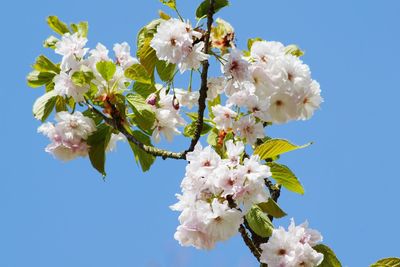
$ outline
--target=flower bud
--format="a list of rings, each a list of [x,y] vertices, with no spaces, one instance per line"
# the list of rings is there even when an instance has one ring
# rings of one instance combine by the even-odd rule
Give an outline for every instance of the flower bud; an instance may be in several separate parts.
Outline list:
[[[179,101],[176,97],[175,94],[173,98],[172,104],[175,110],[179,110],[180,106]]]
[[[155,106],[157,102],[157,95],[154,93],[153,93],[149,95],[146,100],[146,103],[150,105]]]

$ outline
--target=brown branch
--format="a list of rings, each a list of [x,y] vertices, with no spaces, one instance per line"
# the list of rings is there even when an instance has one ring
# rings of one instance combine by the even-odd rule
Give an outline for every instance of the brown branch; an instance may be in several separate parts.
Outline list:
[[[196,122],[196,127],[194,135],[192,139],[189,147],[184,153],[185,155],[189,152],[193,151],[200,138],[203,127],[204,113],[206,106],[206,101],[208,88],[207,84],[209,63],[206,59],[202,64],[201,81],[201,85],[199,93],[198,108],[198,116]],[[205,43],[204,50],[206,54],[209,54],[210,46],[210,37],[212,28],[213,18],[214,12],[215,0],[210,0],[210,6],[207,15],[207,31],[205,35]]]
[[[249,248],[251,252],[256,258],[259,261],[261,255],[259,250],[255,245],[251,239],[248,235],[244,226],[241,224],[239,228],[239,231],[245,243]]]

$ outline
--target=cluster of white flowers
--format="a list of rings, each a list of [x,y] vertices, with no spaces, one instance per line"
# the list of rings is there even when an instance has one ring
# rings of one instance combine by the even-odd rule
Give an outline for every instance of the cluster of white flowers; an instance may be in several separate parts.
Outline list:
[[[186,122],[180,114],[181,107],[186,107],[190,109],[198,103],[199,92],[191,92],[181,89],[176,88],[172,90],[174,94],[167,93],[167,89],[158,84],[155,86],[158,88],[157,93],[153,93],[148,96],[145,102],[150,105],[155,114],[155,121],[153,127],[152,126],[153,132],[152,137],[155,142],[160,142],[162,133],[168,141],[172,141],[174,135],[182,134],[181,133],[178,128],[186,125]]]
[[[182,246],[193,246],[200,249],[210,249],[214,247],[216,242],[226,240],[236,234],[244,216],[252,205],[267,201],[270,196],[264,184],[264,178],[272,176],[269,167],[260,163],[258,156],[252,156],[243,160],[244,146],[243,142],[234,142],[230,140],[226,142],[227,158],[223,159],[209,146],[203,149],[199,143],[193,152],[187,154],[187,159],[189,163],[186,168],[186,173],[181,185],[182,195],[177,195],[179,202],[170,208],[182,212],[179,218],[180,223],[174,236]]]
[[[90,148],[87,143],[88,137],[96,131],[96,126],[94,121],[90,118],[85,116],[80,112],[76,110],[73,114],[63,111],[55,114],[56,125],[47,121],[38,128],[38,132],[43,134],[49,138],[51,142],[46,148],[45,151],[53,155],[57,158],[64,161],[72,160],[80,156],[83,157],[87,156]],[[106,151],[111,151],[115,150],[117,141],[125,141],[126,139],[122,133],[116,134],[113,133],[106,148]]]
[[[67,112],[58,112],[55,117],[56,123],[55,125],[49,122],[43,124],[38,128],[38,132],[42,133],[48,137],[52,142],[46,147],[45,151],[52,154],[60,160],[68,161],[80,156],[86,156],[88,153],[88,146],[86,142],[87,138],[97,129],[93,120],[76,111],[75,113],[71,114]]]
[[[244,57],[241,51],[235,48],[221,60],[221,69],[225,77],[213,78],[208,81],[210,98],[214,98],[223,91],[228,97],[226,106],[213,107],[214,121],[219,129],[225,130],[232,130],[241,137],[246,139],[248,143],[253,143],[256,139],[264,136],[262,129],[262,122],[283,123],[293,120],[305,120],[310,118],[323,101],[320,92],[319,84],[311,78],[311,74],[308,66],[302,62],[299,58],[288,53],[283,45],[278,42],[256,41],[252,45],[249,57]],[[243,117],[238,117],[236,112],[231,109],[235,107],[243,111],[247,109],[248,113]]]
[[[204,46],[205,45],[203,41],[199,41],[202,36],[200,32],[193,30],[190,24],[174,18],[162,21],[158,27],[156,32],[150,44],[151,46],[156,52],[157,57],[161,60],[167,61],[168,63],[177,64],[179,69],[182,73],[189,69],[198,69],[202,61],[206,60],[209,56],[203,52]]]
[[[55,52],[63,56],[60,67],[61,71],[54,79],[55,86],[54,87],[55,92],[62,96],[72,97],[76,102],[80,102],[84,101],[84,94],[90,89],[89,85],[78,86],[72,82],[72,75],[77,71],[92,71],[95,75],[95,80],[92,82],[97,86],[98,90],[97,96],[108,92],[108,90],[125,90],[127,80],[124,75],[124,70],[133,64],[138,63],[138,60],[130,55],[130,47],[126,42],[114,45],[115,59],[117,66],[113,79],[108,83],[114,86],[109,86],[105,80],[101,77],[96,68],[96,63],[103,61],[111,61],[108,55],[108,49],[103,45],[98,43],[95,49],[89,51],[89,48],[84,48],[87,42],[87,38],[81,36],[77,33],[71,34],[66,32],[56,44]]]
[[[273,230],[273,233],[268,242],[260,245],[262,252],[260,259],[260,261],[267,264],[271,267],[296,267],[305,266],[310,267],[317,266],[322,262],[324,257],[322,253],[318,253],[313,247],[322,241],[322,236],[318,231],[308,228],[308,223],[306,222],[300,225],[296,226],[292,218],[292,220],[287,232],[283,227]]]

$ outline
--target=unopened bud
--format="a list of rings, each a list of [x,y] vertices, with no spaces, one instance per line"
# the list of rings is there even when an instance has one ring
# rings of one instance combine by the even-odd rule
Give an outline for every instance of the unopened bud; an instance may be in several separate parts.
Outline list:
[[[150,105],[155,106],[157,102],[157,95],[154,93],[153,93],[149,95],[146,100],[146,103]]]
[[[179,110],[180,105],[178,100],[174,94],[174,98],[173,99],[172,104],[175,110]]]

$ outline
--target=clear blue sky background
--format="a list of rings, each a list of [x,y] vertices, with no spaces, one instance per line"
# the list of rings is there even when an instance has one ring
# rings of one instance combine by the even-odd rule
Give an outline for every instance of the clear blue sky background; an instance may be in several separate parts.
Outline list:
[[[181,267],[186,266],[235,267],[258,266],[239,237],[218,245],[216,249],[210,252],[180,247],[173,238],[178,216],[167,207],[175,202],[174,194],[179,191],[179,184],[184,172],[185,162],[158,160],[151,171],[144,174],[137,168],[127,144],[120,144],[118,151],[108,156],[108,177],[105,183],[91,167],[87,158],[65,164],[55,160],[43,151],[48,141],[36,132],[39,123],[32,118],[31,109],[33,102],[44,91],[28,88],[24,80],[36,56],[42,53],[52,54],[41,46],[43,40],[51,33],[45,22],[46,16],[53,14],[69,22],[88,20],[90,24],[89,46],[93,47],[99,41],[110,47],[116,42],[128,41],[132,45],[140,27],[155,17],[161,5],[157,0],[137,1],[54,1],[46,0],[27,1],[15,0],[2,3],[0,14],[2,29],[0,48],[2,61],[0,65],[2,101],[0,172],[0,267],[111,267]],[[268,40],[279,40],[286,44],[296,43],[306,51],[305,62],[311,66],[314,78],[320,82],[325,102],[312,120],[269,128],[269,135],[287,138],[298,144],[315,141],[312,147],[282,157],[281,162],[290,165],[305,185],[306,195],[300,196],[284,191],[280,200],[281,205],[290,215],[285,219],[276,221],[276,225],[287,226],[289,217],[294,217],[298,223],[308,218],[310,225],[322,231],[326,243],[334,249],[345,266],[366,266],[379,258],[400,255],[398,223],[400,219],[399,198],[400,176],[397,169],[399,165],[399,100],[400,24],[400,1],[346,1],[272,1],[258,0],[244,1],[232,0],[232,6],[218,15],[231,22],[236,29],[239,46],[244,47],[247,38],[260,36]],[[191,19],[199,1],[177,0],[183,14]],[[187,140],[177,139],[176,151],[187,146]]]

